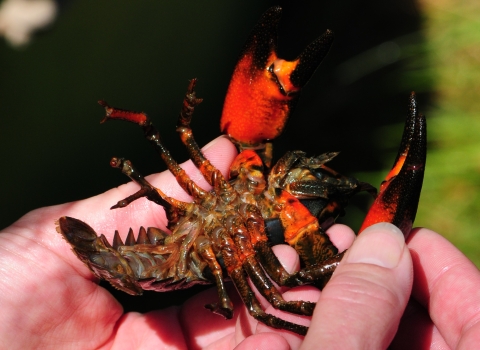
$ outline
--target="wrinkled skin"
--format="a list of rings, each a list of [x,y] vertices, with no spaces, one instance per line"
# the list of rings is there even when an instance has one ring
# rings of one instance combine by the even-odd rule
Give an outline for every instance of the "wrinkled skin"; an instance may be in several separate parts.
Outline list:
[[[202,307],[217,296],[213,288],[197,295],[180,307],[173,307],[144,314],[132,313],[123,314],[121,306],[108,292],[96,284],[90,271],[74,255],[67,244],[55,230],[54,222],[60,215],[70,215],[84,219],[110,239],[116,227],[165,226],[166,220],[162,211],[154,204],[142,198],[123,210],[108,211],[109,205],[133,192],[137,185],[130,183],[97,196],[81,201],[35,210],[4,230],[0,236],[0,340],[1,347],[10,348],[152,348],[229,348],[248,349],[256,347],[266,349],[313,348],[385,348],[393,340],[392,348],[472,349],[480,343],[480,273],[472,263],[446,240],[434,232],[424,229],[414,229],[405,247],[402,234],[391,225],[380,224],[364,231],[355,242],[322,293],[312,287],[296,288],[283,294],[286,298],[318,301],[309,331],[305,339],[289,332],[274,330],[251,319],[241,302],[233,300],[236,306],[234,319],[227,321]],[[225,174],[236,149],[224,138],[219,138],[205,150],[206,156]],[[150,181],[170,195],[183,200],[188,199],[169,173],[149,176]],[[350,246],[354,238],[353,232],[345,226],[335,225],[328,233],[340,251]],[[298,256],[289,246],[276,246],[275,252],[289,271],[298,268]],[[207,189],[205,181],[190,162],[185,167],[192,178]],[[304,324],[310,322],[298,316],[282,314],[287,319]],[[279,313],[269,307],[266,312]]]

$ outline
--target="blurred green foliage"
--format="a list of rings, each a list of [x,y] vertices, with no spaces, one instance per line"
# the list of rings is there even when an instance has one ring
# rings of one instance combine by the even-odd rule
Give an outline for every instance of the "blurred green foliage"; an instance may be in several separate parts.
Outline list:
[[[418,214],[417,224],[431,228],[441,233],[470,257],[480,267],[480,86],[480,4],[477,0],[455,2],[425,2],[424,7],[426,42],[431,68],[434,78],[435,99],[432,108],[428,110],[428,127],[429,149],[424,187]]]

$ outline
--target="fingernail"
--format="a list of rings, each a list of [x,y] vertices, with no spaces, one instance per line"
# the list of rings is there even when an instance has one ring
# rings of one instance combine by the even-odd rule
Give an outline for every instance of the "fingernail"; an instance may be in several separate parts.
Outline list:
[[[364,230],[357,238],[352,246],[349,250],[345,259],[347,263],[364,263],[376,265],[387,268],[393,268],[397,266],[402,255],[405,244],[405,240],[401,231],[395,226],[389,223],[378,223]]]

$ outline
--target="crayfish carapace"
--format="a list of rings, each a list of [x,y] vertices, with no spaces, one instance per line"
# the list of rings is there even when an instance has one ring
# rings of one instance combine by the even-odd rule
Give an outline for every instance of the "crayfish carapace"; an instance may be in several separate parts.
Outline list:
[[[272,149],[268,141],[280,134],[302,88],[307,82],[331,46],[333,35],[330,30],[316,40],[294,61],[281,60],[276,54],[276,29],[282,11],[277,6],[265,13],[250,35],[235,69],[226,98],[220,127],[242,150],[231,165],[229,177],[225,177],[205,158],[193,137],[190,123],[195,106],[202,101],[195,96],[195,78],[191,81],[184,99],[177,130],[193,161],[213,190],[205,191],[189,178],[162,143],[159,133],[146,114],[117,109],[100,100],[106,111],[105,120],[125,120],[139,125],[184,190],[193,198],[193,202],[183,202],[169,197],[153,186],[126,159],[112,158],[111,165],[118,168],[140,186],[140,190],[117,203],[112,208],[122,208],[138,198],[144,197],[164,207],[167,214],[169,234],[157,228],[141,229],[136,240],[131,232],[124,244],[116,231],[111,245],[102,233],[99,237],[90,226],[75,218],[63,217],[58,220],[58,230],[71,245],[75,254],[100,278],[107,280],[115,287],[131,294],[141,294],[143,290],[165,291],[186,288],[197,283],[214,283],[217,287],[219,301],[205,306],[209,309],[230,319],[234,309],[223,283],[227,277],[233,282],[252,316],[269,326],[304,334],[308,329],[264,312],[248,283],[249,278],[260,292],[275,308],[302,315],[312,315],[316,303],[300,301],[285,301],[272,282],[279,285],[296,286],[308,283],[323,287],[343,257],[330,241],[324,231],[344,209],[350,197],[361,191],[377,192],[371,185],[339,174],[325,165],[337,153],[327,153],[310,158],[300,151],[289,152],[271,167]],[[410,231],[415,217],[423,179],[426,154],[426,131],[425,118],[417,112],[414,93],[410,96],[408,116],[398,156],[363,224],[362,229],[376,222],[386,221],[394,223],[407,235]],[[269,237],[278,234],[280,229],[285,241],[296,249],[303,263],[302,270],[290,275],[272,252]]]

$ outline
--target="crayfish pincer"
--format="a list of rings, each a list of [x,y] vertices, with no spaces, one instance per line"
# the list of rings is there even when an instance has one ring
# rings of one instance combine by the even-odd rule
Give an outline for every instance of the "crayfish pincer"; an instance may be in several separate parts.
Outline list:
[[[106,112],[104,121],[123,120],[139,125],[148,141],[152,144],[180,185],[192,198],[192,202],[184,202],[168,196],[148,182],[129,161],[122,158],[114,158],[109,162],[141,187],[138,191],[114,204],[112,208],[120,210],[139,198],[145,197],[163,207],[168,217],[168,233],[158,228],[140,229],[136,239],[131,229],[124,243],[116,231],[112,243],[79,219],[60,217],[57,229],[71,246],[73,251],[99,278],[109,281],[113,286],[130,294],[139,295],[144,290],[167,291],[186,288],[196,284],[216,284],[219,300],[206,305],[208,309],[227,318],[233,317],[233,306],[225,287],[227,277],[232,281],[251,315],[268,326],[305,334],[308,328],[266,313],[250,287],[249,279],[268,302],[278,309],[301,315],[312,315],[316,303],[304,301],[285,301],[272,281],[281,286],[296,286],[309,283],[322,288],[328,281],[343,256],[331,242],[325,231],[344,210],[350,197],[365,190],[377,197],[361,229],[384,220],[394,223],[407,235],[411,229],[415,216],[422,184],[426,154],[426,131],[425,118],[417,112],[415,94],[411,93],[407,119],[398,155],[378,194],[375,188],[352,177],[343,176],[326,165],[338,153],[332,152],[311,158],[301,151],[288,152],[272,165],[272,147],[270,141],[281,133],[303,87],[327,53],[333,41],[333,33],[328,30],[311,44],[292,62],[277,57],[276,33],[281,11],[280,7],[273,7],[264,14],[250,35],[237,63],[227,94],[221,119],[221,128],[239,148],[240,152],[231,165],[228,179],[206,159],[195,141],[190,124],[195,107],[202,101],[195,94],[196,79],[190,81],[182,106],[177,131],[192,160],[212,189],[208,192],[196,184],[177,163],[161,140],[159,132],[146,114],[119,109],[100,101]],[[277,241],[280,234],[283,242],[296,248],[304,267],[296,273],[287,273],[271,249],[272,241]]]

